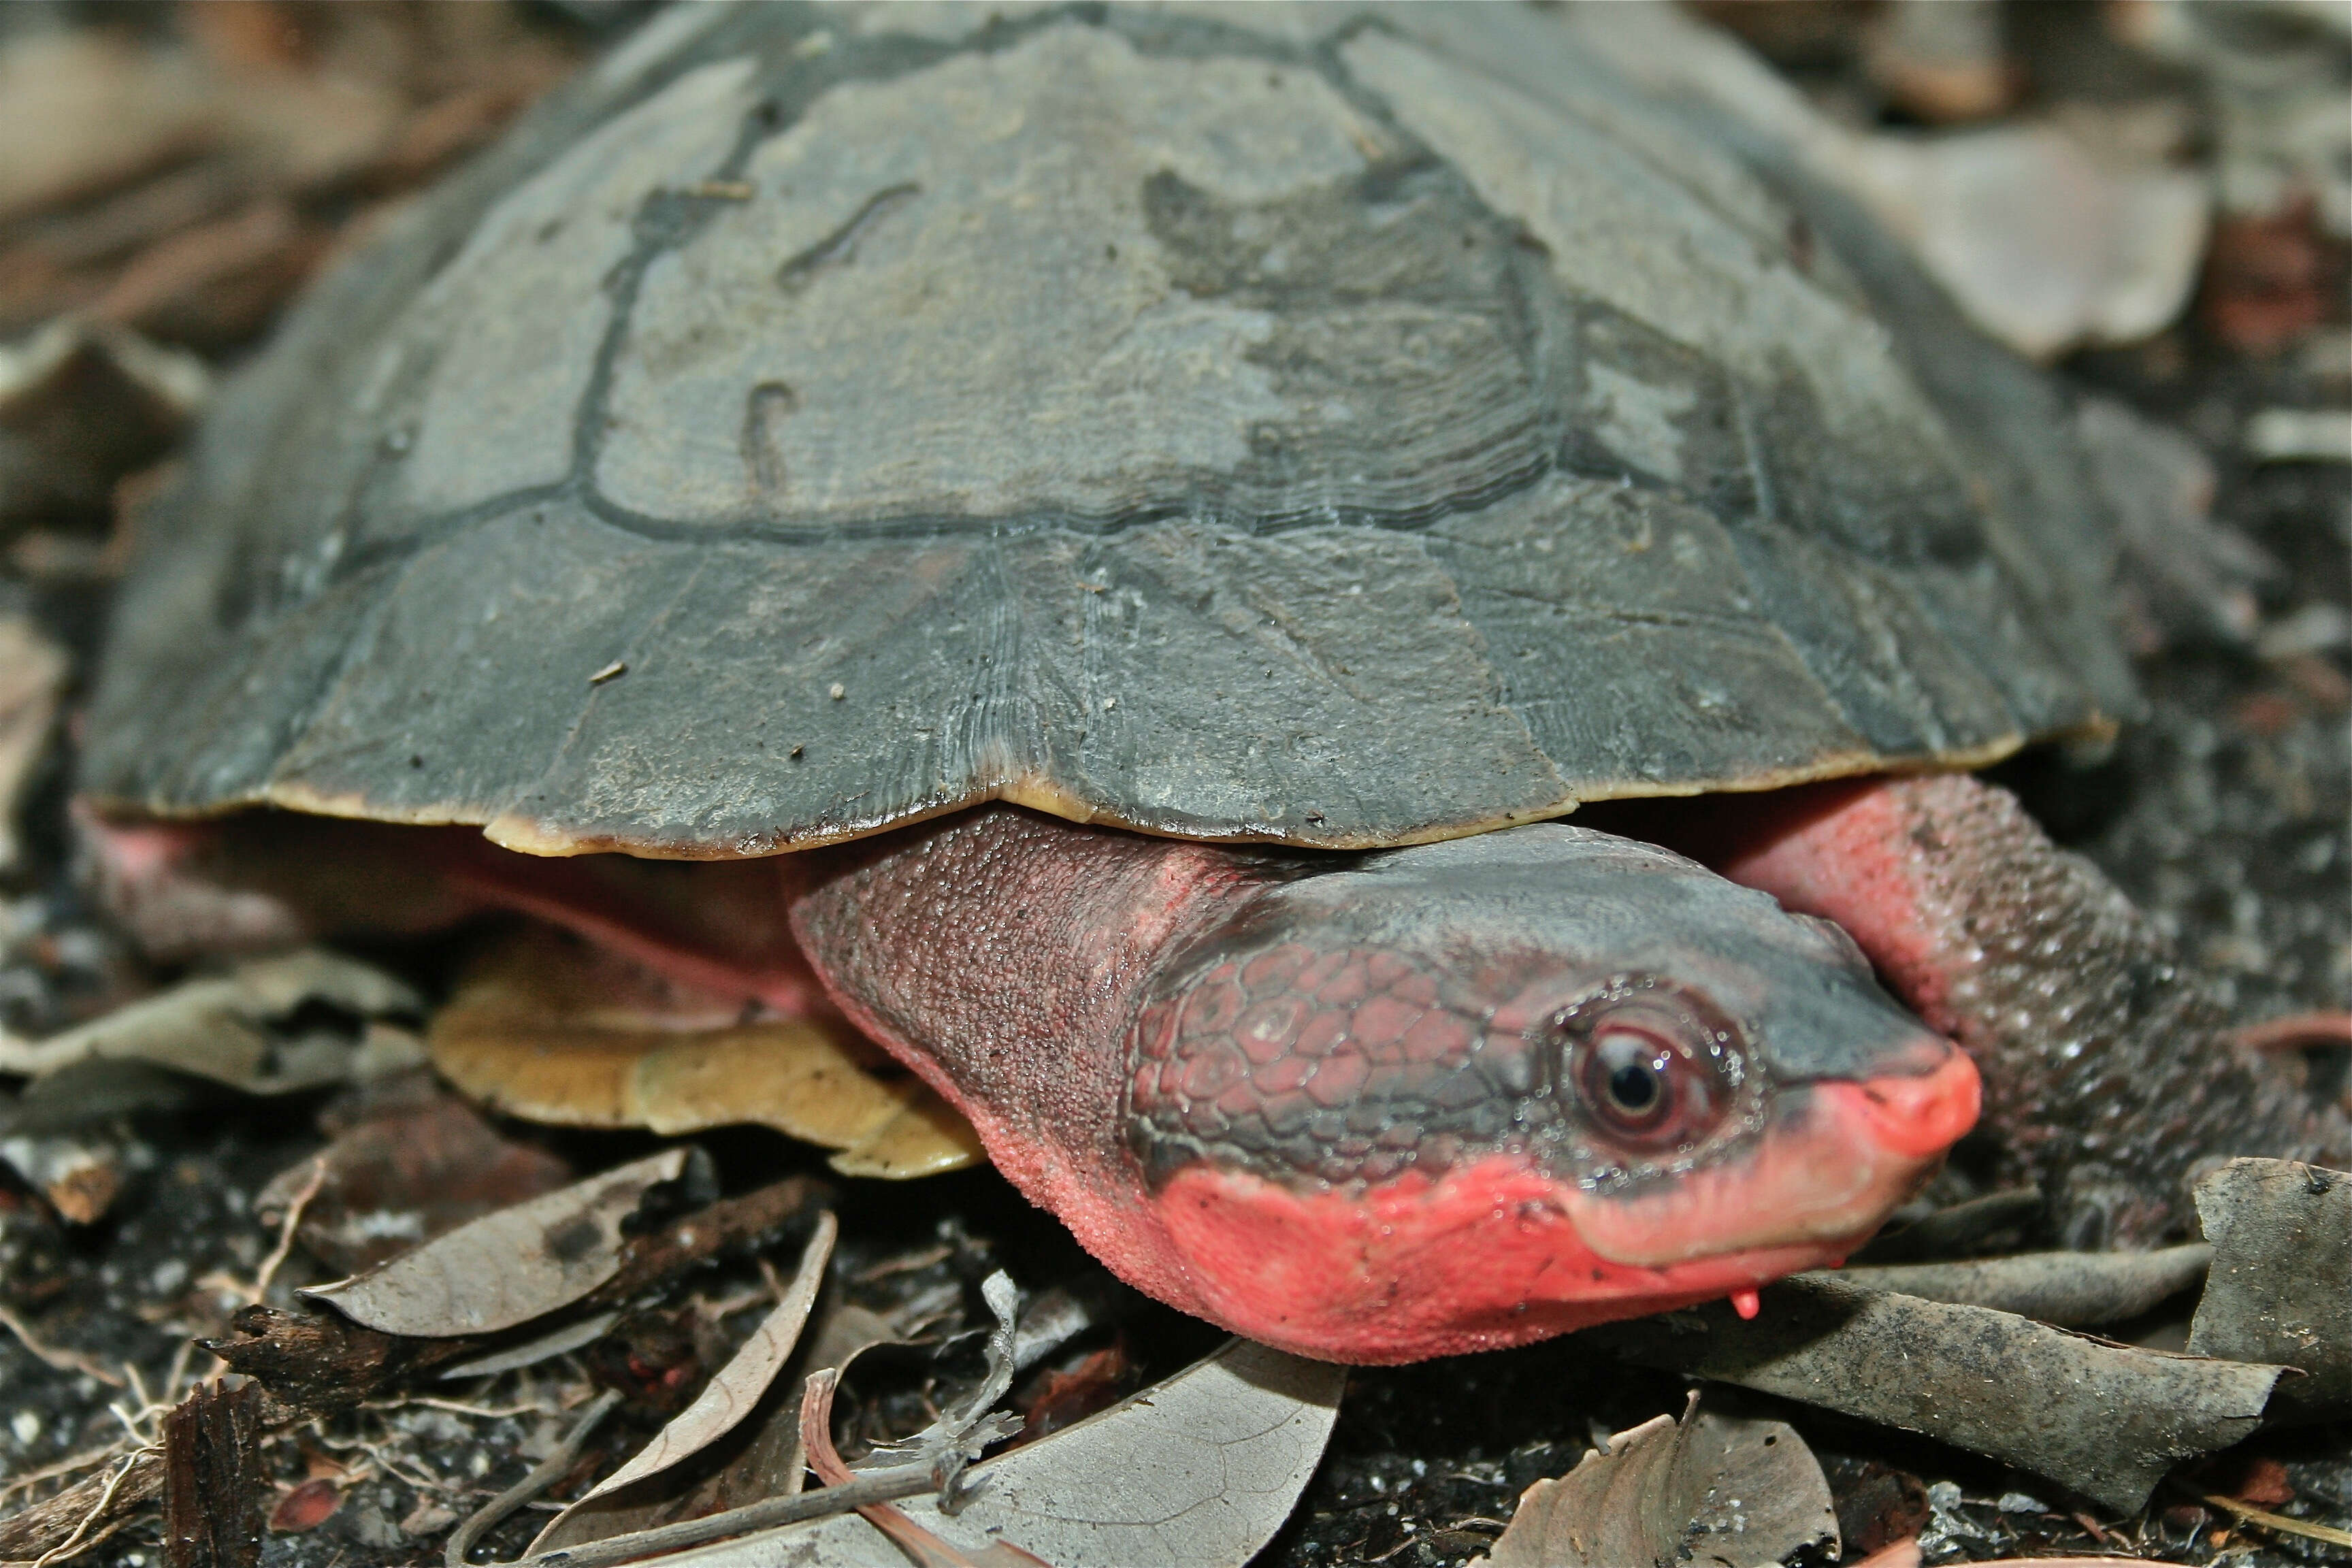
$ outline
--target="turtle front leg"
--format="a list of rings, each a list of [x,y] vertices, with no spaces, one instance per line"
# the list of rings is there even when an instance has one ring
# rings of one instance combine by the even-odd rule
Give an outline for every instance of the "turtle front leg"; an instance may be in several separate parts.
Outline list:
[[[2233,1154],[2306,1159],[2342,1166],[2352,1152],[2352,1121],[2308,1092],[2290,1066],[2242,1047],[2212,985],[2182,961],[2170,942],[2088,860],[2053,846],[2008,792],[1962,774],[1818,786],[1773,798],[1744,825],[1738,847],[1704,857],[1733,879],[1771,893],[1790,910],[1832,919],[1853,936],[1887,983],[1933,1026],[1964,1045],[1985,1074],[1985,1131],[1997,1144],[2000,1176],[2040,1184],[2058,1238],[2074,1247],[2149,1246],[2194,1224],[2186,1184],[2209,1164]]]

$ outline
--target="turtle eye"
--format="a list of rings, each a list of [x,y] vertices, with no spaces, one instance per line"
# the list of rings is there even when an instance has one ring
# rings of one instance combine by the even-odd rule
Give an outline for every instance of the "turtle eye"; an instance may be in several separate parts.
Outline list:
[[[1588,1125],[1607,1141],[1629,1149],[1652,1152],[1690,1147],[1703,1141],[1720,1125],[1735,1102],[1738,1065],[1725,1029],[1706,1026],[1667,997],[1652,993],[1597,999],[1567,1010],[1555,1020],[1568,1083]]]

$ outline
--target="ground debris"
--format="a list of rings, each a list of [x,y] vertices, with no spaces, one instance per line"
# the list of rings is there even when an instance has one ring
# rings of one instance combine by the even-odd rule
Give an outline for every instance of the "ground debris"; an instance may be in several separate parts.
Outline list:
[[[216,1381],[198,1384],[164,1419],[164,1542],[169,1568],[253,1568],[260,1557],[262,1468],[258,1448],[260,1390],[250,1383],[232,1389]]]
[[[344,1274],[359,1273],[473,1219],[563,1186],[573,1178],[568,1163],[543,1148],[503,1136],[467,1103],[440,1089],[427,1075],[414,1072],[367,1081],[320,1114],[322,1129],[335,1135],[324,1150],[285,1169],[256,1195],[256,1211],[265,1218],[289,1213],[306,1187],[312,1193],[299,1213],[297,1235],[304,1250],[330,1268]]]
[[[348,1408],[408,1380],[495,1347],[501,1336],[493,1331],[421,1337],[389,1332],[331,1314],[255,1306],[236,1316],[229,1335],[206,1345],[233,1369],[257,1379],[289,1408],[315,1414]],[[798,1224],[815,1205],[821,1189],[805,1178],[793,1177],[733,1198],[721,1199],[625,1243],[611,1273],[568,1303],[576,1312],[587,1313],[631,1300],[721,1255],[760,1248]]]
[[[1682,1420],[1665,1415],[1611,1437],[1563,1478],[1537,1483],[1523,1495],[1508,1527],[1482,1563],[1491,1568],[1667,1568],[1684,1563],[1723,1568],[1770,1568],[1801,1550],[1839,1547],[1839,1527],[1826,1479],[1801,1438],[1784,1423],[1698,1411],[1696,1394]]]
[[[2042,1252],[1951,1263],[1851,1267],[1833,1275],[1810,1276],[1938,1302],[1988,1308],[2062,1327],[2084,1327],[2116,1322],[2138,1316],[2197,1283],[2213,1254],[2210,1246],[2191,1244],[2144,1253]]]
[[[413,1037],[330,1026],[316,1016],[321,1011],[362,1022],[418,1014],[422,1004],[414,989],[378,968],[320,948],[239,963],[224,975],[194,979],[38,1043],[0,1037],[0,1073],[27,1076],[38,1084],[89,1064],[135,1062],[206,1079],[252,1095],[291,1093],[421,1065]]]
[[[623,1265],[624,1226],[656,1189],[690,1178],[694,1151],[681,1145],[484,1215],[359,1276],[304,1289],[305,1299],[327,1303],[356,1323],[394,1335],[433,1338],[496,1334],[570,1306],[618,1274]]]
[[[1927,1435],[2051,1479],[2121,1512],[2137,1510],[2174,1463],[2230,1446],[2256,1430],[2282,1367],[2159,1353],[2120,1346],[1984,1308],[1935,1303],[1812,1276],[1766,1288],[1759,1317],[1744,1321],[1725,1304],[1588,1331],[1588,1337],[1644,1363],[1693,1373]]]
[[[2189,1347],[2192,1353],[2290,1364],[2302,1374],[2282,1380],[2278,1400],[2283,1413],[2308,1420],[2352,1410],[2352,1174],[2290,1162],[2240,1158],[2206,1175],[2195,1189],[2199,1216],[2214,1248],[2214,1263],[2191,1328]]]
[[[47,751],[58,696],[69,672],[67,658],[34,624],[23,617],[0,615],[0,873],[15,868],[20,854],[15,820],[34,773]],[[4,475],[7,460],[4,446],[0,446],[0,475]]]

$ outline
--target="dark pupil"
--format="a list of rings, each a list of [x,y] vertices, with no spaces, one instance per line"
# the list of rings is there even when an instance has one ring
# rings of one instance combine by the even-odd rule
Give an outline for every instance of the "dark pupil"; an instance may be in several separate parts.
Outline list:
[[[1648,1111],[1657,1100],[1659,1090],[1655,1070],[1646,1063],[1630,1063],[1617,1068],[1610,1074],[1607,1083],[1609,1096],[1617,1106],[1632,1113],[1639,1114]]]

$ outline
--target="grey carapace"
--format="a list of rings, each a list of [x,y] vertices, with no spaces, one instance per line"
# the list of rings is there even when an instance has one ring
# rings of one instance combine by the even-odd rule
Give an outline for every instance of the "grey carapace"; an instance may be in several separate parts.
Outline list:
[[[1510,7],[678,7],[603,62],[313,293],[268,356],[228,391],[177,493],[151,513],[93,717],[84,784],[111,808],[184,817],[258,804],[410,823],[478,824],[509,847],[695,858],[757,854],[851,837],[992,799],[1169,835],[1340,847],[1412,844],[1565,813],[1584,800],[1730,790],[1997,758],[2032,738],[2097,729],[2131,699],[2096,599],[2105,571],[2065,451],[1994,432],[2021,414],[1947,394],[2008,373],[1964,335],[1923,364],[1806,221],[1729,155],[1619,89],[1540,14]]]

